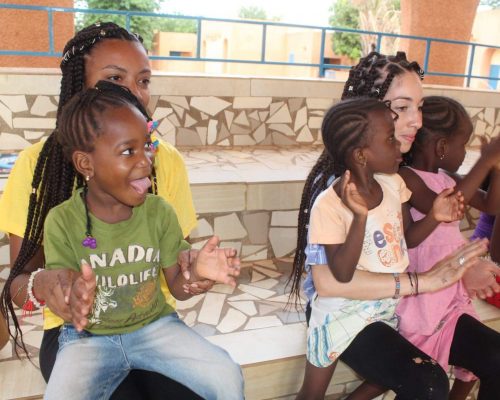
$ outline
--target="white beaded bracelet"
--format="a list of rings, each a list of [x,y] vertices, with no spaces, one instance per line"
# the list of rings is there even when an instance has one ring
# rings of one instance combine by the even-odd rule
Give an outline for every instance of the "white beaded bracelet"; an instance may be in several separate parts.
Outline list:
[[[38,301],[34,294],[33,289],[33,285],[35,276],[40,272],[44,270],[43,268],[38,268],[37,270],[31,273],[28,282],[27,288],[27,292],[29,300],[30,301],[38,308],[40,308],[44,306],[45,305],[45,301]]]

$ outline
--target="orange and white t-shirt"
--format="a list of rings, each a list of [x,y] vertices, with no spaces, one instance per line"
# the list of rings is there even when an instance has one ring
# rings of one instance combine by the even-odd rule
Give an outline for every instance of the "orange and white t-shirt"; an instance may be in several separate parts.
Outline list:
[[[401,204],[409,200],[411,193],[400,176],[396,174],[375,174],[375,178],[382,188],[383,198],[380,204],[368,212],[362,251],[358,264],[356,268],[362,270],[385,273],[403,272],[408,266],[409,262],[407,249],[404,234]],[[309,243],[323,245],[344,243],[353,219],[353,214],[336,193],[332,185],[318,196],[312,208],[309,231]]]

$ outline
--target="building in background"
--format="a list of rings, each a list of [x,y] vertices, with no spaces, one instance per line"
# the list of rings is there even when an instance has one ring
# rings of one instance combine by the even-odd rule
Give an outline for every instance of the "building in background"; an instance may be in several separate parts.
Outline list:
[[[200,57],[211,59],[233,59],[253,61],[261,61],[262,26],[253,24],[205,21],[202,26]],[[266,49],[265,60],[271,62],[281,62],[315,64],[320,64],[321,31],[317,30],[275,26],[268,26],[266,34]],[[318,77],[318,67],[225,62],[215,62],[168,60],[154,60],[153,69],[170,72],[178,72],[241,75],[299,77],[313,78]],[[195,33],[159,32],[155,35],[152,54],[161,56],[196,57],[197,38]],[[354,62],[347,57],[334,54],[331,44],[331,35],[327,34],[325,40],[324,63],[350,65]],[[326,73],[329,78],[345,79],[346,72],[331,70]]]
[[[471,41],[479,43],[500,46],[500,9],[494,9],[496,10],[480,11],[477,12],[472,31],[472,36]],[[473,69],[473,74],[480,76],[487,76],[500,78],[500,49],[496,49],[480,47],[476,47],[475,54],[475,59]],[[500,90],[500,81],[492,79],[488,80],[482,79],[473,79],[471,83],[471,87],[497,90]]]

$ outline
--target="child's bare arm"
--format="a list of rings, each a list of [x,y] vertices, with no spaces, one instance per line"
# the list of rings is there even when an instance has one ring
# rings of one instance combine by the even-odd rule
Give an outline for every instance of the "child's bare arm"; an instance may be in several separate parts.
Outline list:
[[[366,203],[358,191],[355,184],[350,181],[350,171],[346,171],[340,183],[340,193],[342,201],[353,213],[353,220],[350,226],[344,243],[340,244],[324,244],[328,265],[332,273],[339,282],[348,282],[351,280],[360,257],[362,248],[366,225],[368,210]]]
[[[460,192],[454,192],[454,188],[449,188],[442,191],[435,199],[432,207],[430,211],[425,217],[418,221],[414,222],[409,212],[410,206],[408,202],[402,204],[403,214],[403,220],[405,232],[405,237],[408,247],[412,248],[417,246],[430,235],[435,228],[442,222],[449,222],[459,220],[463,217],[463,197]]]
[[[186,300],[192,297],[190,293],[184,289],[184,285],[188,284],[189,280],[184,277],[178,264],[173,265],[162,269],[170,292],[176,300]]]
[[[496,216],[495,221],[493,228],[492,235],[490,241],[490,252],[491,258],[494,262],[499,263],[500,263],[500,214]]]
[[[500,174],[499,170],[500,150],[500,138],[496,138],[489,143],[483,145],[480,158],[472,168],[467,175],[463,177],[456,174],[449,174],[456,182],[455,190],[463,193],[465,204],[469,204],[473,207],[491,214],[496,214],[500,212]],[[410,200],[411,205],[424,214],[428,214],[432,206],[432,203],[437,195],[434,192],[424,185],[420,177],[408,168],[402,167],[399,172],[408,187],[414,195]],[[492,171],[493,179],[491,187],[494,190],[488,193],[479,189],[479,187],[486,178],[490,171]]]
[[[357,217],[355,216],[350,227],[344,243],[340,244],[328,244],[324,245],[328,266],[330,268],[331,272],[338,281],[345,283],[351,280],[361,255],[362,248],[366,223],[366,216]]]

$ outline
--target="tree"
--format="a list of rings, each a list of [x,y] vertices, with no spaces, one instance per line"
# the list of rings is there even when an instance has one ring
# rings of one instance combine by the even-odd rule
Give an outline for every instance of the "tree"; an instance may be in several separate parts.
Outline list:
[[[359,29],[363,30],[390,33],[400,33],[400,0],[352,0],[353,5],[359,10]],[[399,41],[397,38],[389,37],[384,37],[382,41],[380,52],[388,54],[392,54],[396,52]],[[362,50],[363,54],[368,54],[376,43],[377,37],[373,35],[361,35]]]
[[[480,3],[480,5],[483,5],[488,6],[494,9],[496,9],[500,8],[500,0],[481,0]]]
[[[266,11],[262,8],[255,6],[244,6],[242,7],[241,7],[238,13],[238,17],[244,19],[264,20],[268,20]]]
[[[262,20],[269,21],[280,21],[282,17],[278,16],[268,17],[266,12],[263,8],[255,6],[244,6],[240,8],[238,13],[238,17],[244,19]]]
[[[329,18],[329,24],[334,27],[358,29],[359,27],[359,10],[353,6],[349,0],[337,0],[330,8],[329,10],[331,14]],[[361,44],[360,35],[342,32],[335,32],[332,38],[332,45],[335,53],[341,55],[345,55],[352,59],[358,59],[361,55]]]
[[[332,14],[329,19],[330,25],[339,27],[381,32],[390,33],[398,33],[400,26],[400,0],[337,0],[333,6],[329,10]],[[351,58],[355,59],[370,52],[376,44],[376,36],[372,35],[365,35],[336,32],[333,36],[333,49],[336,54],[346,55]],[[382,46],[381,51],[387,53],[394,53],[397,40],[394,38],[385,38],[382,42]]]
[[[154,34],[158,31],[195,33],[197,29],[197,24],[194,20],[154,17],[148,17],[132,16],[130,22],[130,30],[141,35],[144,41],[144,44],[147,49],[151,49]],[[155,12],[159,11],[161,0],[123,0],[119,1],[111,0],[81,0],[76,3],[76,7],[82,8],[147,12]],[[126,23],[126,17],[121,15],[105,14],[97,14],[85,13],[82,17],[77,19],[77,28],[79,29],[99,21],[111,21],[125,27]]]
[[[85,0],[77,2],[77,6],[81,8],[130,11],[151,12],[155,12],[159,10],[159,1],[155,0],[123,0],[119,1],[111,0]],[[155,29],[158,25],[158,18],[152,17],[132,17],[130,20],[130,30],[141,35],[143,39],[146,48],[151,48],[153,36]],[[117,23],[121,26],[125,27],[127,18],[123,15],[85,13],[82,17],[77,20],[77,28],[79,29],[99,21],[109,21]]]

